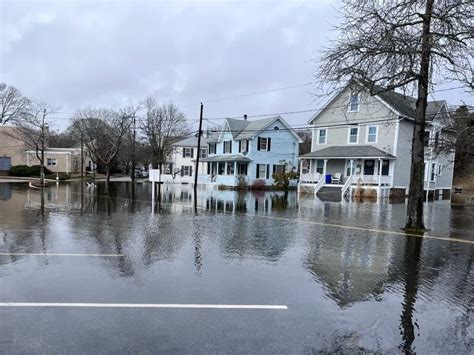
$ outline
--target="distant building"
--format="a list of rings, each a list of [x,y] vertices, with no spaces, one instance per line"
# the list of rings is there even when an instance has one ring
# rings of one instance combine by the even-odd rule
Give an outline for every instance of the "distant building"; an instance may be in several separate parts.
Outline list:
[[[8,174],[12,166],[21,165],[26,165],[31,166],[40,164],[35,150],[31,150],[29,146],[19,139],[14,137],[18,135],[17,128],[13,126],[0,126],[0,174],[4,176]],[[44,163],[46,168],[55,173],[80,174],[81,160],[81,151],[80,147],[70,148],[61,148],[47,147],[45,151],[45,159]],[[91,159],[87,156],[86,151],[84,159],[84,173],[90,165],[91,167]]]
[[[360,84],[356,91],[348,85],[329,101],[323,109],[310,119],[309,123],[313,126],[313,131],[311,152],[300,156],[301,166],[305,166],[300,177],[300,190],[310,192],[321,193],[325,190],[331,190],[342,196],[358,185],[364,188],[377,189],[382,195],[392,193],[404,196],[408,191],[411,167],[411,151],[416,99],[393,91],[382,91],[373,97],[367,88]],[[427,124],[425,134],[425,190],[436,195],[442,193],[449,197],[452,184],[453,172],[454,152],[448,154],[436,152],[442,141],[443,129],[450,119],[446,101],[430,101],[427,110]]]

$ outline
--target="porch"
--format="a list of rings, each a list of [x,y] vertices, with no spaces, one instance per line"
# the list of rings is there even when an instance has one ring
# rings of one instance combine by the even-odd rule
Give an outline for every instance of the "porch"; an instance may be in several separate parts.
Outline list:
[[[300,157],[300,172],[299,190],[308,189],[315,194],[325,187],[339,188],[342,196],[343,196],[357,185],[364,189],[372,189],[376,188],[379,192],[383,189],[387,189],[393,186],[393,170],[394,166],[393,161],[396,158],[389,154],[374,147],[369,146],[363,147],[330,147],[318,151],[312,152]]]
[[[229,186],[227,187],[247,186],[250,184],[249,165],[252,159],[239,154],[237,155],[213,156],[202,159],[203,162],[207,162],[207,174],[200,174],[198,177],[198,182],[206,185]]]

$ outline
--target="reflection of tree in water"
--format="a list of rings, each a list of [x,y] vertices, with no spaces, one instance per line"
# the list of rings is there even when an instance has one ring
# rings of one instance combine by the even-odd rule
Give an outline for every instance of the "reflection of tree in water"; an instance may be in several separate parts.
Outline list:
[[[416,335],[418,335],[419,327],[416,319],[413,321],[413,315],[415,308],[415,303],[417,298],[418,286],[418,279],[420,271],[420,258],[422,242],[422,238],[412,237],[407,237],[405,247],[405,286],[402,307],[402,313],[400,319],[400,327],[402,338],[402,344],[400,345],[400,349],[407,354],[411,354],[415,352],[413,345]]]

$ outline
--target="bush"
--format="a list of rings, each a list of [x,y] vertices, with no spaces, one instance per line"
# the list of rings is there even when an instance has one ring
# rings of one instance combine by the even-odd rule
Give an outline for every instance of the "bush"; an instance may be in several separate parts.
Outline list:
[[[298,177],[298,175],[295,171],[292,171],[288,172],[275,173],[272,176],[274,180],[274,184],[278,189],[287,190],[288,190],[290,180],[299,178]]]
[[[259,179],[253,181],[250,187],[251,190],[264,190],[266,188],[266,184],[265,180]]]
[[[13,176],[24,177],[38,177],[40,176],[41,166],[39,165],[30,166],[24,165],[19,165],[15,166],[12,166],[10,170],[9,175]],[[50,172],[45,166],[44,171],[45,175],[51,174],[51,170]]]

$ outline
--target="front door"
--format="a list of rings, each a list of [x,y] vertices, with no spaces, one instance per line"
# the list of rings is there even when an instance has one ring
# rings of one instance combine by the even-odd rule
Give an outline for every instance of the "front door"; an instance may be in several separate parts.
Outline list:
[[[364,175],[374,175],[375,160],[365,160],[364,163]]]
[[[389,169],[390,161],[388,160],[382,160],[382,169],[381,174],[385,176],[388,176],[389,174]]]

